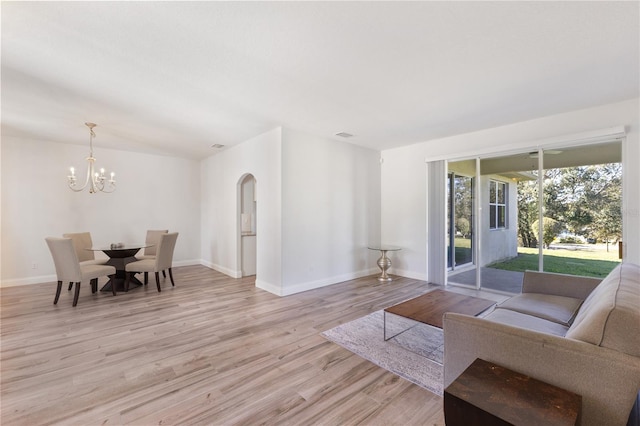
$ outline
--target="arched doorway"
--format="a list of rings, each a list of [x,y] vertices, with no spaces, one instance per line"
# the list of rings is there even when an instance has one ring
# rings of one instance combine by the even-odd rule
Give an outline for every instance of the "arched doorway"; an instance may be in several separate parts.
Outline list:
[[[240,270],[243,277],[256,275],[256,260],[257,256],[256,249],[257,242],[256,215],[257,211],[256,200],[256,178],[251,174],[246,174],[241,177],[239,182],[238,201],[238,224],[240,247]]]

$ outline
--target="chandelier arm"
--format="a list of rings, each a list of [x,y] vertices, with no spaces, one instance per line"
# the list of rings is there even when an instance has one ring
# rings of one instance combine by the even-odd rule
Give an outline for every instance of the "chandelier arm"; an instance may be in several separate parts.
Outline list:
[[[94,175],[95,188],[100,191],[106,193],[110,193],[115,191],[115,180],[106,178],[102,172],[98,175]]]
[[[115,188],[115,183],[111,183],[110,186],[112,189],[109,190],[105,189],[101,189],[102,192],[107,193],[111,193],[115,191],[116,187]]]
[[[87,170],[87,173],[84,185],[80,188],[75,189],[75,179],[69,182],[69,188],[74,191],[76,192],[80,192],[84,190],[92,179],[92,168],[93,170],[92,164],[93,164],[90,160],[89,165],[89,166]]]

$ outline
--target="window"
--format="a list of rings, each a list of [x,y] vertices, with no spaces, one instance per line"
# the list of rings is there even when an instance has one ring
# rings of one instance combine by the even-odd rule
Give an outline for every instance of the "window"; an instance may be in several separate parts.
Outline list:
[[[507,192],[507,183],[491,180],[490,183],[489,206],[490,212],[490,229],[502,229],[506,228]]]

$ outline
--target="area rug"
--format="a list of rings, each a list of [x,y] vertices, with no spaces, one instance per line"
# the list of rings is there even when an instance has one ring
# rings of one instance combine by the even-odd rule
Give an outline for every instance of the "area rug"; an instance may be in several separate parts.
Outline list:
[[[387,315],[387,334],[392,335],[407,330],[387,341],[383,337],[384,320],[382,311],[378,311],[364,317],[341,325],[321,333],[322,336],[381,367],[401,377],[438,395],[443,395],[443,339],[442,330],[424,325],[395,315]]]

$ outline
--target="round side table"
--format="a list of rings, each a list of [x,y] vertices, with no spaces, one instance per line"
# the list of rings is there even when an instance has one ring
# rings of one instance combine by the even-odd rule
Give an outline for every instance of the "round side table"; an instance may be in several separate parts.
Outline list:
[[[388,282],[393,280],[386,272],[391,265],[391,260],[387,257],[386,253],[389,251],[398,251],[402,249],[396,246],[384,245],[370,245],[367,249],[372,250],[381,251],[381,257],[377,260],[377,264],[382,272],[380,276],[377,279],[382,282]]]

